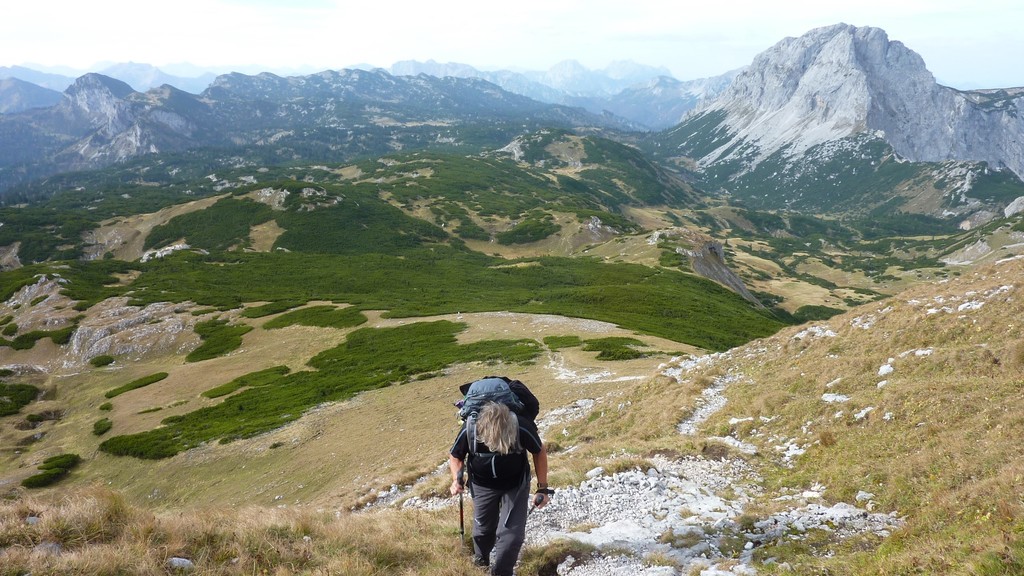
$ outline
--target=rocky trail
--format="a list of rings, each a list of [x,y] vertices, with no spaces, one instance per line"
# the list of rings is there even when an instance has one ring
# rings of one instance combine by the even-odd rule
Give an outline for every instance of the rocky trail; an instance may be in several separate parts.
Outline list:
[[[593,468],[579,485],[556,487],[556,495],[545,509],[532,511],[528,520],[527,545],[539,545],[566,538],[594,547],[594,552],[586,557],[567,557],[556,569],[561,576],[600,576],[626,574],[657,576],[698,573],[702,576],[756,575],[751,561],[756,548],[779,540],[807,538],[812,531],[825,530],[845,537],[869,532],[883,538],[902,523],[895,515],[870,512],[872,495],[863,491],[853,503],[825,504],[826,487],[818,485],[809,490],[774,495],[780,511],[756,520],[743,514],[753,498],[766,496],[758,470],[739,458],[714,460],[698,457],[670,458],[659,456],[648,459],[650,466],[608,474],[603,467]],[[702,395],[692,416],[678,425],[681,434],[695,435],[701,423],[726,404],[721,392],[739,377],[729,373],[715,379]],[[585,399],[548,411],[537,424],[548,436],[564,423],[586,415],[595,400]],[[455,500],[407,498],[409,490],[396,487],[380,496],[372,507],[384,505],[435,509],[457,505]],[[681,381],[689,371],[708,363],[729,361],[730,352],[687,360],[675,359],[664,366],[661,373]],[[775,451],[784,462],[793,457],[793,446],[782,441]],[[732,441],[742,452],[754,452],[756,448]],[[431,475],[447,474],[446,463]],[[636,456],[622,452],[621,457]]]

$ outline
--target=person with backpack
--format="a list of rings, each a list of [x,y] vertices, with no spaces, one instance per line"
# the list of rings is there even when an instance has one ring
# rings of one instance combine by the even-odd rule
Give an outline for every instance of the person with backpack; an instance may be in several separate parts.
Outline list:
[[[537,494],[533,503],[538,509],[546,506],[554,492],[547,485],[548,466],[546,449],[533,421],[517,414],[504,402],[488,400],[480,404],[479,397],[504,397],[508,384],[496,378],[475,382],[468,392],[463,410],[470,406],[463,425],[449,453],[449,465],[453,480],[450,490],[453,495],[460,495],[465,488],[462,482],[464,467],[469,471],[469,488],[474,504],[474,518],[472,534],[475,565],[490,566],[492,576],[511,576],[525,537],[526,521],[530,507],[530,487],[531,473],[527,453],[532,454],[537,480]],[[489,387],[495,388],[485,393],[473,393]],[[493,565],[490,560],[493,551]]]

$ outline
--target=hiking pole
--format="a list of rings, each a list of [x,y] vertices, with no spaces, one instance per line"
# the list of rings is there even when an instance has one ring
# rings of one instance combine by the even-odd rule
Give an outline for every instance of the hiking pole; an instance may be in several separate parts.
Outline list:
[[[460,490],[459,495],[459,504],[460,526],[460,544],[464,549],[466,546],[464,524],[464,507],[463,496],[464,490]],[[459,483],[460,487],[464,487],[464,480],[460,471],[459,478]]]

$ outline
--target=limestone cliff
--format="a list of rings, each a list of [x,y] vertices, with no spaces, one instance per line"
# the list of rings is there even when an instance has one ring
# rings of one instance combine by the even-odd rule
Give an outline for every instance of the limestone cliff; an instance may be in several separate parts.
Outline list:
[[[992,90],[965,92],[938,85],[919,55],[898,41],[891,41],[882,29],[839,24],[810,31],[799,38],[786,38],[756,57],[752,64],[741,72],[725,92],[696,109],[695,116],[725,111],[725,126],[732,135],[700,160],[705,164],[727,160],[741,160],[754,163],[783,148],[793,157],[816,145],[866,132],[880,134],[900,156],[913,161],[967,160],[988,162],[992,168],[1005,167],[1024,177],[1024,116],[1019,113],[1024,106],[1024,89]],[[756,144],[756,153],[742,147],[741,143]]]

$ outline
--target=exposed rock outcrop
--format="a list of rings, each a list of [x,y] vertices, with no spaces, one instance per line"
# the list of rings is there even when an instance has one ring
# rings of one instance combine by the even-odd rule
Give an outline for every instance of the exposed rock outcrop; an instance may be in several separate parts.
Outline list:
[[[694,272],[725,286],[760,308],[764,305],[749,291],[741,279],[729,268],[724,259],[723,247],[719,242],[707,241],[695,250],[678,249],[678,252],[688,257]]]
[[[20,248],[20,242],[16,242],[8,246],[0,247],[0,271],[5,271],[20,268],[22,265],[18,256],[18,252]]]
[[[733,158],[756,162],[785,147],[791,155],[800,154],[815,145],[865,132],[879,132],[900,156],[916,161],[970,160],[987,162],[994,167],[1007,167],[1019,176],[1024,176],[1024,116],[1019,113],[1024,106],[1024,89],[992,90],[963,92],[937,84],[921,57],[898,41],[890,41],[884,30],[840,24],[813,30],[798,38],[787,38],[756,57],[752,64],[737,76],[728,90],[699,108],[694,114],[726,112],[725,124],[732,135],[701,160],[704,164]],[[754,159],[739,144],[743,142],[756,143],[757,149]]]
[[[63,356],[63,367],[68,368],[86,363],[90,359],[99,355],[108,355],[136,360],[153,355],[185,353],[197,346],[200,340],[193,330],[197,319],[189,311],[187,306],[171,303],[157,303],[142,307],[128,305],[128,298],[111,298],[91,307],[89,316],[82,320],[74,334]]]
[[[94,305],[84,314],[74,308],[74,301],[59,292],[67,280],[57,275],[39,276],[37,282],[21,288],[7,301],[0,304],[0,317],[10,315],[20,334],[32,331],[53,331],[68,327],[77,321],[77,326],[69,342],[43,364],[35,363],[31,366],[33,372],[51,373],[81,368],[94,356],[109,355],[135,361],[152,356],[186,353],[199,345],[199,338],[193,330],[198,318],[192,315],[188,304],[156,303],[142,307],[129,305],[128,297],[111,298]],[[9,369],[19,364],[16,356],[15,362],[4,366]]]

